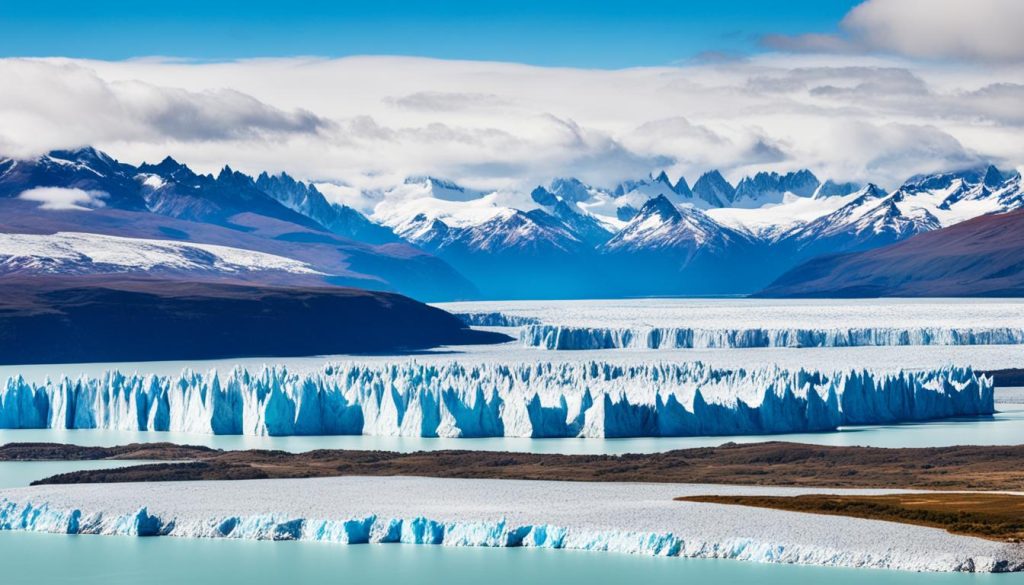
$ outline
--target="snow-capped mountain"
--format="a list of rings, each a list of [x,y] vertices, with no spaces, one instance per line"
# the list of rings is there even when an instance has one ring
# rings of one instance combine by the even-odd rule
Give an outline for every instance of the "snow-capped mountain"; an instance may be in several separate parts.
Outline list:
[[[801,197],[809,197],[814,195],[820,184],[816,176],[808,170],[804,169],[799,171],[787,173],[783,176],[775,172],[758,172],[752,177],[745,177],[736,186],[733,198],[732,205],[738,207],[757,207],[773,203],[781,203],[787,193]]]
[[[741,179],[735,190],[718,171],[707,172],[690,189],[682,176],[674,184],[664,172],[640,180],[623,181],[610,191],[564,177],[517,199],[499,191],[458,203],[433,197],[406,199],[400,206],[386,205],[387,213],[374,213],[373,218],[393,227],[400,236],[446,259],[476,282],[491,278],[480,272],[480,257],[491,259],[484,272],[492,274],[495,264],[516,265],[526,279],[544,263],[529,258],[536,249],[571,251],[576,266],[585,261],[596,262],[593,273],[647,270],[671,275],[672,283],[635,276],[643,284],[628,294],[693,292],[695,274],[705,283],[728,281],[736,293],[766,284],[779,273],[814,255],[867,249],[887,244],[975,216],[1020,207],[1020,176],[984,169],[915,178],[892,193],[872,184],[859,189],[854,183],[821,182],[807,169],[782,174],[765,172]],[[599,283],[592,294],[626,294],[611,290],[611,284]],[[741,277],[725,279],[715,273],[741,271]],[[544,290],[545,284],[536,279],[535,289]]]
[[[159,214],[184,219],[231,226],[231,218],[241,213],[251,213],[313,228],[323,227],[310,217],[287,207],[258,187],[252,177],[236,171],[226,165],[216,176],[195,174],[190,169],[168,157],[157,165],[141,164],[135,175],[149,210]]]
[[[403,292],[427,300],[475,297],[477,293],[471,284],[442,260],[406,244],[352,208],[324,203],[315,188],[301,182],[267,175],[259,186],[254,178],[226,167],[215,176],[199,174],[169,157],[156,164],[129,165],[89,147],[72,151],[55,151],[34,159],[0,159],[0,234],[52,234],[56,232],[83,232],[92,234],[216,245],[285,257],[315,267],[314,282]],[[92,273],[115,268],[102,263],[70,262],[57,260],[61,273]],[[181,278],[206,278],[211,271],[197,263],[176,271]],[[298,283],[294,274],[278,281]],[[372,246],[386,241],[397,244],[382,247]],[[243,277],[240,270],[232,278]]]
[[[856,253],[816,257],[786,272],[758,294],[764,296],[800,297],[947,296],[1024,296],[1024,267],[1020,264],[1024,253],[1024,209],[1007,213],[982,216],[889,245]]]
[[[761,243],[747,233],[719,224],[703,211],[692,206],[676,206],[665,196],[659,196],[648,201],[633,219],[599,249],[615,274],[630,274],[630,279],[615,283],[620,294],[712,294],[734,289],[742,279],[759,279],[757,261],[763,250]]]
[[[703,174],[693,185],[692,190],[695,197],[702,200],[712,207],[726,207],[730,206],[735,196],[735,189],[721,174],[718,170],[713,170]]]
[[[483,222],[470,225],[450,225],[441,219],[419,216],[396,229],[400,234],[449,263],[472,280],[485,296],[520,298],[568,297],[585,296],[600,285],[595,273],[600,267],[593,261],[594,247],[576,234],[566,223],[545,211],[537,209],[526,212],[518,210],[504,209]]]
[[[1020,175],[1006,175],[991,166],[985,169],[974,169],[958,173],[948,173],[912,178],[890,194],[876,185],[870,184],[853,195],[853,200],[832,212],[790,230],[778,238],[806,254],[829,253],[869,249],[902,240],[914,235],[958,223],[977,216],[1009,211],[1020,208],[1022,204]]]
[[[270,175],[263,171],[257,178],[255,183],[258,188],[274,198],[287,207],[312,219],[334,233],[358,241],[374,244],[391,243],[401,241],[391,230],[370,220],[365,216],[349,206],[329,202],[315,186],[294,179],[286,173]]]
[[[734,241],[749,240],[748,236],[730,229],[717,223],[700,210],[690,207],[679,207],[662,195],[649,200],[632,220],[603,246],[604,251],[613,253],[634,252],[646,253],[671,251],[683,254],[685,258],[701,249],[708,248],[724,249]]]
[[[436,176],[412,177],[389,187],[359,193],[357,208],[330,201],[318,188],[283,173],[252,177],[226,167],[216,175],[201,175],[168,157],[157,164],[127,165],[88,147],[74,151],[56,151],[30,161],[0,159],[0,198],[17,199],[26,191],[43,187],[83,190],[97,199],[76,207],[96,210],[95,218],[117,209],[219,226],[237,235],[206,242],[233,245],[236,239],[260,251],[271,250],[264,238],[296,244],[287,256],[307,261],[344,241],[400,245],[373,252],[352,243],[351,253],[388,257],[366,264],[310,262],[327,275],[340,266],[370,275],[384,269],[392,280],[405,260],[438,257],[474,283],[486,296],[510,298],[580,297],[624,294],[745,293],[761,288],[785,270],[814,256],[875,248],[981,216],[1024,208],[1024,190],[1020,174],[990,166],[913,177],[895,190],[820,179],[808,170],[753,173],[733,185],[718,171],[705,172],[691,187],[684,176],[673,181],[665,171],[605,188],[564,176],[532,189],[476,190]],[[195,228],[179,226],[162,231],[155,229],[124,235],[189,239]],[[69,229],[41,212],[52,231]],[[623,288],[621,274],[633,274],[629,287]],[[102,234],[122,235],[108,223]],[[32,195],[46,210],[45,194]],[[19,224],[18,230],[33,232],[34,226]]]
[[[122,164],[107,155],[92,148],[88,147],[75,150],[55,150],[34,160],[0,159],[0,197],[16,197],[27,189],[41,187],[54,187],[78,189],[103,193],[103,205],[136,211],[146,209],[146,203],[141,196],[138,184],[134,179],[135,169],[129,165]]]
[[[638,181],[627,181],[618,185],[612,193],[615,198],[616,210],[616,218],[622,221],[630,221],[646,203],[653,198],[664,197],[675,204],[686,204],[703,208],[708,206],[706,201],[695,198],[684,177],[681,177],[674,185],[663,170],[660,174]]]
[[[560,199],[551,210],[552,215],[560,220],[576,237],[592,247],[597,247],[606,243],[613,235],[615,228],[607,223],[602,221],[593,215],[580,209],[576,204]]]

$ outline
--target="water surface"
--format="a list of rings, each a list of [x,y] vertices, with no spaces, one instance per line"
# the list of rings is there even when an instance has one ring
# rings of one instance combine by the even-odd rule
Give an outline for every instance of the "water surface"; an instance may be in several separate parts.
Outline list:
[[[618,554],[530,549],[484,548],[459,548],[417,545],[365,545],[343,546],[320,543],[270,542],[105,536],[77,536],[0,532],[0,565],[5,585],[51,584],[98,585],[139,584],[206,584],[243,583],[249,585],[315,583],[458,585],[510,585],[554,583],[676,585],[683,583],[715,584],[788,585],[795,583],[827,583],[831,585],[914,585],[1004,585],[1024,583],[1024,575],[926,573],[763,564],[723,560],[642,557]]]

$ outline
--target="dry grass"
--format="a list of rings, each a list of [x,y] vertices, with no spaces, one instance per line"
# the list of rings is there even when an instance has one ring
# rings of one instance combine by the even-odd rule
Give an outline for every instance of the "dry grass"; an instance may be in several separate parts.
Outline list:
[[[0,447],[0,460],[141,459],[172,461],[191,460],[195,463],[148,465],[124,469],[81,471],[45,479],[49,483],[308,477],[355,475],[380,476],[394,475],[469,478],[733,484],[743,485],[856,488],[910,488],[938,490],[1024,491],[1024,446],[993,447],[973,446],[921,449],[894,449],[819,446],[793,443],[769,442],[672,451],[664,453],[620,455],[567,455],[464,451],[443,451],[404,453],[374,451],[323,450],[300,453],[273,451],[226,451],[166,444],[133,445],[105,448],[47,444],[13,444]]]
[[[696,496],[676,498],[683,501],[738,505],[810,513],[846,516],[896,522],[941,528],[953,533],[1007,542],[1024,542],[1024,497],[997,493],[951,493],[933,492],[925,494],[904,494],[873,496],[803,495],[797,496]]]

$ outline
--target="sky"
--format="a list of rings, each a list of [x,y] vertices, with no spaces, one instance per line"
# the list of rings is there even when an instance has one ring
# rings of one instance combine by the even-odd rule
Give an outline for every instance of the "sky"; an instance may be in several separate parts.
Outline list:
[[[856,2],[845,0],[789,0],[780,3],[757,0],[724,0],[699,2],[676,0],[619,1],[456,0],[429,2],[410,0],[273,2],[264,0],[246,1],[178,0],[174,2],[126,2],[52,0],[45,2],[16,2],[5,6],[0,21],[0,54],[7,56],[48,57],[56,56],[113,60],[155,55],[204,60],[297,56],[401,55],[453,59],[508,61],[535,65],[610,68],[671,64],[710,52],[738,55],[758,50],[758,38],[770,34],[830,30]]]
[[[692,183],[702,172],[718,167],[731,181],[760,170],[785,171],[808,167],[820,177],[895,186],[911,175],[992,163],[1011,168],[1024,164],[1024,37],[1016,28],[1024,19],[1024,2],[1017,0],[940,0],[644,2],[192,2],[134,4],[56,1],[5,6],[0,19],[0,153],[25,159],[55,148],[94,145],[127,162],[158,161],[168,154],[204,173],[228,165],[250,173],[286,171],[297,177],[334,185],[331,196],[356,203],[362,190],[385,186],[414,175],[437,175],[480,189],[528,189],[558,176],[576,176],[599,187],[665,170]]]

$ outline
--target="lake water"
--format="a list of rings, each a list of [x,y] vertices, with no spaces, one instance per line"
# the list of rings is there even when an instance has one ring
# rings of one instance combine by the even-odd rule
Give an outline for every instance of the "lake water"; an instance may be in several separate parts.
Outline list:
[[[82,470],[109,469],[149,463],[151,461],[119,461],[103,460],[101,461],[42,461],[20,462],[0,462],[0,488],[27,486],[33,481],[59,474]]]
[[[649,585],[690,583],[711,584],[789,585],[795,583],[828,583],[832,585],[857,585],[868,582],[877,585],[1004,585],[1024,583],[1024,575],[923,574],[906,572],[760,564],[721,560],[637,557],[629,555],[529,549],[458,548],[408,545],[366,545],[340,546],[331,544],[95,536],[72,536],[24,533],[0,533],[0,581],[7,585],[49,585],[188,584],[193,585],[234,583],[257,584],[333,583],[447,585],[519,585],[526,583],[644,584]]]

